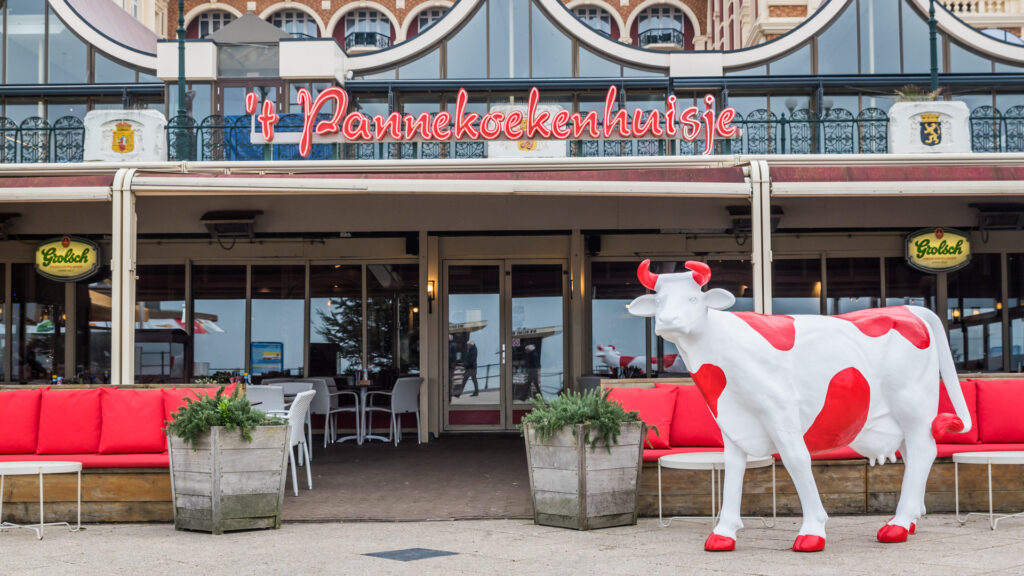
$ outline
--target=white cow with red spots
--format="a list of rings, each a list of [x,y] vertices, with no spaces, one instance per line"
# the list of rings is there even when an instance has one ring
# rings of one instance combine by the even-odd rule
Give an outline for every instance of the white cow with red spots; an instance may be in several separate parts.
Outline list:
[[[675,344],[723,432],[725,459],[724,499],[719,521],[704,545],[707,551],[733,550],[739,528],[742,482],[748,456],[764,457],[778,452],[796,487],[804,519],[792,549],[806,552],[824,550],[826,517],[812,473],[811,454],[848,446],[874,462],[895,461],[899,449],[906,465],[896,515],[876,534],[880,542],[903,542],[924,512],[925,484],[937,452],[935,438],[945,430],[969,431],[971,423],[942,324],[932,310],[905,306],[866,310],[840,316],[772,316],[743,312],[724,312],[736,302],[734,296],[723,289],[701,290],[712,274],[706,263],[686,262],[688,272],[654,275],[645,259],[637,273],[642,284],[656,293],[641,296],[628,305],[631,315],[654,317],[656,334]],[[957,414],[937,414],[940,377]]]
[[[614,345],[596,345],[597,350],[596,357],[601,360],[604,364],[614,371],[620,370],[633,371],[643,374],[646,372],[646,364],[644,356],[629,356],[621,354]],[[667,354],[663,357],[668,365],[665,372],[686,373],[686,368],[677,354]],[[651,358],[652,369],[657,370],[659,366],[659,358],[656,356]]]

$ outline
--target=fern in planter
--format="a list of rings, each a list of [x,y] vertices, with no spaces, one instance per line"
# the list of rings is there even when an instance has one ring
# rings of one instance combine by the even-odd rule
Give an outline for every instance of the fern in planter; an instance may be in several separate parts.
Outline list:
[[[221,385],[214,396],[200,395],[197,399],[185,398],[186,405],[178,410],[167,423],[167,432],[183,439],[191,444],[197,450],[199,438],[210,431],[212,427],[223,426],[229,431],[237,430],[244,439],[251,442],[253,427],[283,425],[288,422],[283,419],[269,416],[263,411],[253,410],[247,398],[236,388],[230,397],[222,395],[225,387]]]
[[[520,429],[527,424],[536,431],[539,440],[543,442],[556,434],[564,427],[569,426],[576,435],[575,425],[584,423],[585,441],[595,450],[598,443],[603,441],[609,450],[611,445],[617,443],[622,423],[640,421],[639,413],[635,411],[626,412],[620,403],[608,400],[609,390],[602,391],[595,389],[582,394],[572,391],[565,392],[547,402],[540,394],[531,399],[533,410],[523,417]]]

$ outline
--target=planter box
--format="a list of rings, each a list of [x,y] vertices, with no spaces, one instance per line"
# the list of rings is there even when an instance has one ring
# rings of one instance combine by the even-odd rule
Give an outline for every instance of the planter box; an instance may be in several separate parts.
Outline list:
[[[567,427],[557,434],[543,442],[538,441],[535,430],[526,425],[524,429],[534,514],[536,524],[585,530],[637,524],[638,492],[645,429],[642,422],[624,424],[618,439],[618,444],[608,447],[602,442],[593,449],[585,443],[584,425],[577,425],[574,430]]]
[[[169,447],[175,528],[181,530],[195,530],[220,534],[225,531],[280,527],[288,454],[288,425],[256,427],[252,432],[253,442],[248,442],[236,431],[229,432],[223,427],[215,427],[198,442],[198,451],[181,438],[170,436]]]

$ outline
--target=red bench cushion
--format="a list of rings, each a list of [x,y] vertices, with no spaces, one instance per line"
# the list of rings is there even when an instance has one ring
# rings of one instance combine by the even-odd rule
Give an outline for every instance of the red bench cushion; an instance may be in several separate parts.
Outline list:
[[[100,389],[78,390],[51,390],[43,391],[41,400],[37,454],[83,454],[96,453],[99,445],[101,426]]]
[[[160,390],[128,390],[103,388],[101,392],[101,401],[102,423],[99,450],[99,454],[125,454],[160,453],[166,450],[166,440],[163,430],[164,405],[163,396]]]
[[[626,411],[637,411],[648,428],[645,448],[668,448],[671,431],[671,426],[675,405],[676,392],[674,388],[650,388],[646,389],[630,388],[612,388],[608,400],[619,402]],[[656,432],[653,427],[657,428]]]
[[[164,415],[163,420],[170,422],[173,418],[173,414],[186,405],[185,397],[198,398],[199,394],[206,395],[215,395],[218,387],[194,388],[180,388],[174,387],[162,389],[164,406]],[[229,396],[234,392],[236,385],[232,384],[225,387],[223,394],[225,396]]]
[[[1021,415],[1024,404],[1024,380],[975,380],[977,391],[977,410],[979,439],[980,443],[1024,443],[1024,419]]]
[[[698,387],[694,385],[680,385],[656,383],[656,388],[669,387],[677,389],[676,402],[670,432],[669,441],[671,447],[723,447],[723,441],[721,432],[705,400]]]
[[[974,380],[969,379],[961,382],[960,384],[972,423],[971,429],[965,433],[945,432],[935,441],[940,444],[974,444],[978,442],[978,426],[977,389]],[[940,384],[940,395],[938,413],[945,413],[956,414],[948,395],[944,384]]]
[[[0,462],[27,461],[62,461],[81,462],[84,468],[169,468],[169,458],[166,452],[155,454],[115,454],[111,455],[95,454],[63,454],[41,455],[37,454],[17,455],[0,455]]]
[[[36,452],[37,447],[40,407],[42,393],[41,389],[9,391],[0,392],[0,454],[31,454]]]

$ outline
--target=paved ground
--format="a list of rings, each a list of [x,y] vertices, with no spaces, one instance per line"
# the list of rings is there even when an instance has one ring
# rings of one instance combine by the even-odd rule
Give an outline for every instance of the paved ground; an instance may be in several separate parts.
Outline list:
[[[419,446],[410,434],[396,447],[388,443],[375,441],[359,446],[352,441],[322,447],[322,437],[314,436],[313,491],[305,489],[305,469],[299,468],[299,495],[294,497],[289,480],[283,512],[285,520],[320,521],[355,520],[442,520],[461,519],[532,518],[528,472],[523,438],[517,434],[452,436]]]
[[[386,574],[449,575],[528,574],[532,576],[574,574],[643,575],[718,574],[843,575],[936,574],[1024,574],[1024,520],[1009,520],[992,533],[986,521],[972,521],[961,528],[950,515],[937,515],[923,519],[910,543],[884,546],[873,539],[885,517],[842,517],[830,519],[828,547],[822,554],[800,554],[789,551],[799,520],[785,517],[776,529],[750,528],[740,533],[739,549],[732,553],[704,553],[701,546],[711,526],[704,522],[677,522],[668,528],[659,528],[656,519],[643,519],[638,526],[583,532],[534,526],[530,520],[488,520],[417,522],[290,523],[278,531],[260,531],[214,536],[176,531],[169,525],[99,525],[74,535],[55,528],[40,542],[30,530],[17,530],[0,534],[0,573],[21,575],[158,574]],[[405,561],[366,556],[370,554],[418,547],[453,553],[447,556]]]

